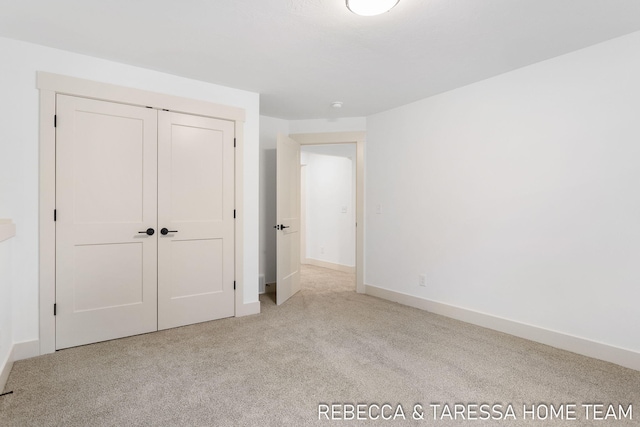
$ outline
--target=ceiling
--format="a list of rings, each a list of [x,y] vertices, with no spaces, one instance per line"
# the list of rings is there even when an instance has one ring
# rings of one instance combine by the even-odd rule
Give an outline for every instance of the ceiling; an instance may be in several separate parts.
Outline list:
[[[391,12],[375,17],[361,17],[348,12],[343,0],[55,0],[0,0],[0,36],[22,40],[218,84],[261,93],[261,114],[288,119],[332,118],[366,116],[639,30],[640,26],[640,0],[402,0]],[[331,101],[344,101],[340,110],[330,108]]]

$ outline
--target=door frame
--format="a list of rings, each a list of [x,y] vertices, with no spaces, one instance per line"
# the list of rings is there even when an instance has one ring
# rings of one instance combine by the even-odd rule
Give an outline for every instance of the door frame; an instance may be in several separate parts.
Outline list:
[[[235,317],[246,314],[242,299],[244,293],[243,266],[243,162],[243,158],[245,110],[240,108],[215,104],[208,102],[82,79],[39,71],[36,76],[40,102],[39,135],[39,335],[40,355],[55,352],[55,318],[53,312],[53,306],[55,302],[55,281],[56,257],[55,244],[56,240],[53,213],[55,208],[56,180],[55,158],[56,152],[55,146],[56,136],[54,124],[54,117],[56,113],[56,95],[61,94],[158,109],[234,121],[236,143],[235,160],[235,207],[236,211],[235,232],[235,278],[236,282],[235,305]]]
[[[306,237],[306,218],[307,214],[306,203],[306,178],[307,172],[306,164],[301,163],[300,170],[300,176],[301,180],[300,187],[300,199],[301,203],[300,210],[300,264],[307,264]]]
[[[365,214],[364,210],[365,202],[364,184],[365,162],[365,150],[366,132],[362,131],[346,132],[308,133],[289,134],[289,137],[298,142],[301,146],[308,145],[340,144],[351,143],[356,143],[356,292],[361,293],[365,293],[364,277],[364,258]]]

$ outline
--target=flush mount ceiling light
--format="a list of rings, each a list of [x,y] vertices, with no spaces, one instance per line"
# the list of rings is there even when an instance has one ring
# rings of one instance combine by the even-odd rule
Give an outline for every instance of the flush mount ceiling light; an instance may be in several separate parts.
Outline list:
[[[346,0],[346,5],[349,10],[356,14],[363,16],[372,16],[381,14],[387,12],[397,5],[400,0]]]
[[[331,105],[332,108],[337,109],[342,108],[343,104],[343,102],[339,101],[334,101],[336,102],[332,102]]]

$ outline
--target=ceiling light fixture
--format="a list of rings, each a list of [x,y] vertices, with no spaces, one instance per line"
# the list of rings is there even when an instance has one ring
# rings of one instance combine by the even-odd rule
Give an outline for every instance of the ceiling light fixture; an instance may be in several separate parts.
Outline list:
[[[341,108],[343,106],[343,102],[339,101],[334,101],[336,102],[332,102],[331,105],[332,108],[337,109]]]
[[[400,0],[346,0],[346,5],[349,10],[357,15],[366,16],[375,16],[387,12],[397,5]]]

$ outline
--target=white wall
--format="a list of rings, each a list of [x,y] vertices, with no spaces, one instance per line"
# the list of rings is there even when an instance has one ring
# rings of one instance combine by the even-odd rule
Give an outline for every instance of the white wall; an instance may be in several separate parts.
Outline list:
[[[243,302],[250,303],[258,300],[258,186],[259,94],[238,90],[108,61],[8,39],[0,38],[0,50],[3,65],[0,69],[0,93],[2,93],[0,139],[0,217],[12,218],[21,232],[14,240],[12,265],[14,273],[12,313],[13,320],[14,342],[38,340],[38,92],[36,88],[36,71],[43,71],[207,101],[246,109],[244,165],[244,275],[245,285]]]
[[[636,33],[367,118],[367,201],[366,284],[384,288],[639,352],[640,250],[640,114],[640,33]],[[427,287],[418,287],[418,274],[426,274]]]
[[[356,143],[343,143],[339,144],[329,144],[307,145],[301,145],[301,153],[311,153],[320,154],[328,156],[334,156],[348,158],[352,159],[355,163],[356,157]]]
[[[289,121],[289,130],[291,134],[302,133],[314,133],[337,132],[362,131],[366,131],[366,117],[349,117],[347,118],[323,119],[295,120]]]
[[[276,223],[276,150],[278,133],[289,134],[289,121],[265,116],[260,116],[260,162],[259,166],[260,194],[259,244],[260,250],[259,272],[265,276],[265,283],[276,283],[276,231],[273,227]]]
[[[306,237],[306,259],[317,260],[348,267],[355,267],[355,144],[341,145],[335,145],[302,147],[302,163],[305,168],[305,192],[303,202],[306,207],[305,233]],[[321,149],[327,149],[334,152],[339,149],[345,153],[333,155],[319,154],[314,150],[324,151]]]

